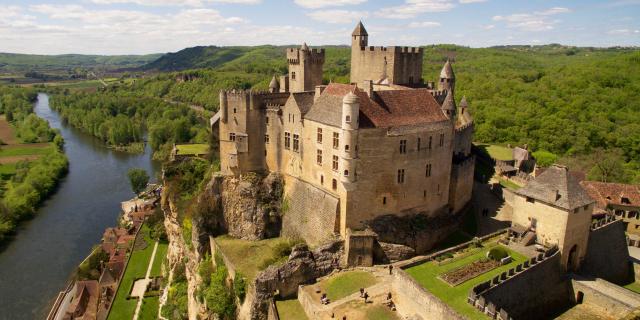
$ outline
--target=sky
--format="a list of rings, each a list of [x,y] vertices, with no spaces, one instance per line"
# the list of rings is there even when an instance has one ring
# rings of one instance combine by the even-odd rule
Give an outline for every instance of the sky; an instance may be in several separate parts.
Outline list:
[[[582,0],[302,0],[0,0],[0,52],[43,54],[79,53],[84,54],[139,54],[173,52],[196,45],[255,45],[270,44],[279,45],[307,43],[312,46],[349,44],[351,31],[360,19],[369,32],[369,45],[393,45],[412,46],[446,43],[477,47],[518,44],[532,45],[554,43],[581,46],[640,46],[640,0],[618,0],[606,1]]]

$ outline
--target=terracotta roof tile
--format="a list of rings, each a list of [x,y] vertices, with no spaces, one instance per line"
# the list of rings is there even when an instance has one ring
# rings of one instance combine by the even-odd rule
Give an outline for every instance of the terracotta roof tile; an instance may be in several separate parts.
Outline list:
[[[582,181],[581,184],[593,199],[595,199],[601,209],[605,208],[610,204],[640,207],[640,185],[613,183],[609,183],[593,181]],[[623,203],[622,200],[623,197],[627,199],[630,203]]]

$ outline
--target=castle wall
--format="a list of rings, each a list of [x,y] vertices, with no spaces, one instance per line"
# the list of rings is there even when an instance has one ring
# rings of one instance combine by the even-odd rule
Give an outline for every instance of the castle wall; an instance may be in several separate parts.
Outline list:
[[[394,214],[405,215],[422,212],[432,215],[447,206],[451,168],[452,129],[449,121],[410,128],[378,129],[361,129],[358,138],[358,157],[356,172],[357,191],[349,195],[346,205],[349,215],[345,221],[346,226],[356,229],[361,228],[365,222],[386,214]],[[398,169],[404,169],[404,183],[398,183]],[[400,153],[400,140],[406,140],[406,153]],[[438,145],[440,134],[444,134],[443,146]],[[431,165],[430,177],[426,176],[427,164]],[[428,148],[429,137],[432,137],[431,149]],[[418,150],[418,137],[421,142]]]
[[[632,264],[629,260],[629,256],[623,221],[617,220],[613,222],[592,230],[589,236],[587,253],[581,269],[582,274],[595,276],[619,284],[626,284],[634,279],[634,273],[632,268]]]
[[[292,177],[285,176],[285,197],[288,209],[283,210],[282,227],[282,235],[288,237],[304,239],[309,245],[315,246],[326,242],[334,237],[334,227],[337,221],[337,213],[339,209],[339,198],[332,195],[310,184]]]
[[[534,221],[537,238],[537,242],[550,246],[556,244],[562,253],[563,257],[563,265],[566,267],[569,263],[569,254],[573,246],[576,246],[574,266],[579,266],[580,262],[586,253],[593,204],[589,205],[587,209],[580,207],[577,213],[569,212],[559,208],[551,206],[537,200],[528,201],[525,197],[515,194],[513,201],[513,223],[526,227],[530,227]]]
[[[468,155],[471,154],[471,148],[473,139],[473,135],[474,127],[472,123],[462,127],[456,128],[455,133],[454,148],[453,152],[456,154]]]
[[[362,48],[356,47],[352,47],[350,83],[361,83],[365,80],[371,80],[375,81],[380,79],[385,72],[387,77],[392,84],[401,84],[420,83],[422,76],[423,50],[419,48],[395,47],[376,47],[371,46]]]
[[[549,315],[570,305],[572,293],[570,283],[564,278],[564,274],[561,264],[561,255],[557,253],[529,267],[505,280],[481,293],[487,305],[490,303],[494,305],[496,312],[503,308],[514,319],[542,319]]]
[[[459,163],[454,163],[452,166],[449,196],[449,204],[453,211],[454,212],[459,212],[471,199],[472,195],[475,161],[475,157],[472,156]]]
[[[621,319],[640,306],[640,295],[636,293],[599,278],[595,279],[590,279],[574,276],[571,280],[572,287],[575,299],[578,295],[582,295],[582,304],[588,305],[591,308],[597,310],[603,314],[617,319]]]
[[[410,318],[415,315],[419,316],[423,319],[430,319],[439,320],[450,319],[461,320],[465,318],[457,313],[446,304],[425,289],[403,270],[395,270],[392,283],[393,298],[394,302],[398,307],[398,312],[405,318]]]
[[[289,72],[288,76],[289,80],[289,88],[291,92],[297,92],[310,91],[314,90],[315,86],[322,85],[324,56],[324,49],[314,49],[304,50],[293,48],[289,48],[287,51],[287,58],[289,65]]]

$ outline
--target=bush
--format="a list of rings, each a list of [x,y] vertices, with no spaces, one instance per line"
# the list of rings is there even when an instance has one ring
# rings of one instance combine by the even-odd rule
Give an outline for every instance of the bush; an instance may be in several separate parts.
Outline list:
[[[497,248],[493,248],[488,252],[487,257],[493,260],[498,261],[508,256],[509,256],[508,251],[505,249],[501,247],[495,247]]]
[[[235,279],[233,286],[235,296],[238,297],[241,303],[244,302],[244,299],[246,295],[246,279],[240,272],[236,272]]]

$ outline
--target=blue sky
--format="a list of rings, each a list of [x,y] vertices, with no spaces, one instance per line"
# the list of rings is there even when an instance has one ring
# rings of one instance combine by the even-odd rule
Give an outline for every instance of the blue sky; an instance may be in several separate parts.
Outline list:
[[[451,43],[475,47],[514,44],[536,44],[557,43],[582,46],[640,46],[640,0],[597,1],[593,0],[529,0],[386,0],[180,0],[0,0],[0,52],[50,54],[73,53],[96,54],[138,54],[177,51],[186,47],[201,45],[220,45],[299,44],[305,41],[311,45],[346,44],[350,41],[349,35],[358,20],[362,20],[370,33],[370,45],[422,45],[438,43]]]

